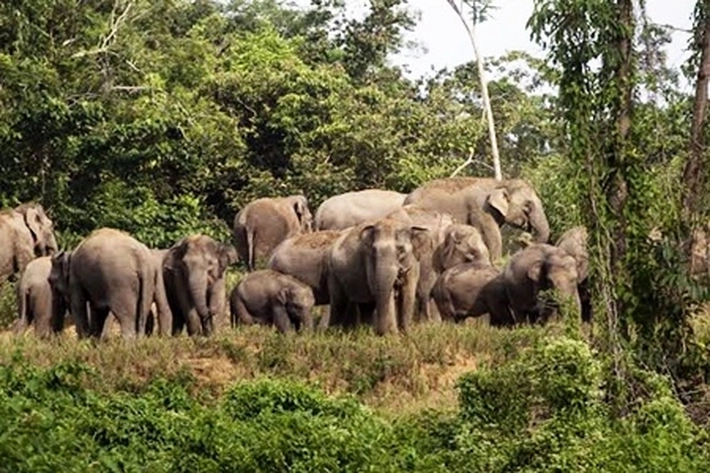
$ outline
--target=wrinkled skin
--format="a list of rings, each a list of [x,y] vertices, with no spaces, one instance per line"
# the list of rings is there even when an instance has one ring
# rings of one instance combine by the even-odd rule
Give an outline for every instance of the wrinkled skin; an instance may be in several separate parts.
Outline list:
[[[583,225],[571,228],[561,235],[556,244],[556,246],[562,249],[575,259],[577,263],[578,285],[578,292],[581,304],[581,316],[583,322],[591,322],[592,318],[592,311],[591,296],[588,279],[589,271],[588,236],[587,230]]]
[[[577,288],[578,282],[577,261],[565,251],[555,246],[544,244],[534,244],[520,251],[512,256],[503,270],[503,278],[513,317],[516,323],[544,321],[553,313],[548,302],[541,298],[541,291],[556,289],[559,296],[572,302],[577,314],[581,314],[581,304]]]
[[[504,282],[500,271],[489,264],[478,262],[458,264],[445,270],[438,278],[432,291],[432,295],[441,314],[442,319],[460,322],[469,317],[477,317],[488,314],[491,326],[507,326],[513,324],[513,318],[510,310]]]
[[[44,256],[33,260],[28,264],[21,276],[18,286],[18,318],[15,325],[15,334],[20,336],[30,325],[34,324],[35,334],[41,338],[47,338],[62,331],[64,326],[64,320],[67,307],[64,295],[54,290],[50,282],[53,262],[51,256]]]
[[[502,257],[502,239],[499,226],[504,223],[526,231],[534,231],[537,242],[547,242],[550,234],[549,225],[540,200],[533,188],[527,182],[517,179],[503,180],[499,181],[492,178],[455,177],[433,180],[412,191],[405,200],[405,204],[416,204],[423,208],[451,214],[457,222],[471,225],[479,229],[482,235],[494,263]]]
[[[223,317],[226,304],[226,288],[225,273],[228,267],[237,261],[237,251],[230,245],[219,243],[209,236],[196,234],[183,238],[169,249],[163,260],[163,273],[167,297],[173,316],[173,335],[179,334],[187,324],[188,335],[203,335],[208,336],[213,333],[215,322]]]
[[[401,331],[406,332],[411,322],[415,306],[415,297],[419,274],[418,258],[421,250],[429,241],[428,231],[422,227],[408,225],[391,219],[383,219],[373,223],[364,223],[345,231],[332,246],[328,259],[328,284],[331,304],[329,321],[325,326],[352,326],[358,323],[354,308],[358,307],[362,323],[372,323],[378,335]]]
[[[483,240],[481,233],[477,228],[464,224],[453,224],[445,229],[443,242],[436,249],[433,256],[433,262],[434,270],[439,274],[446,270],[459,264],[468,263],[478,263],[482,265],[491,265],[491,261],[490,254]]]
[[[419,279],[417,284],[415,318],[419,321],[437,322],[441,321],[437,308],[431,300],[430,293],[438,275],[433,265],[433,258],[436,251],[444,241],[446,231],[453,223],[453,219],[450,215],[423,209],[415,205],[407,205],[399,208],[390,214],[387,218],[412,226],[424,227],[429,233],[429,240],[420,248],[418,261],[419,269]]]
[[[311,288],[293,277],[270,270],[261,270],[247,274],[244,278],[234,289],[230,297],[231,320],[233,327],[239,323],[247,325],[257,324],[268,325],[275,325],[281,333],[286,333],[295,330],[313,331],[313,320],[311,316],[311,310],[314,305],[315,301]]]
[[[153,263],[149,248],[129,235],[116,229],[104,228],[95,231],[83,240],[73,251],[69,260],[69,290],[71,311],[74,316],[78,337],[105,338],[108,315],[112,313],[120,325],[122,337],[126,339],[133,339],[146,334],[146,324],[152,302],[164,300],[164,296],[156,295],[156,291],[163,291],[162,276]],[[159,319],[161,333],[165,334],[171,325],[172,315],[168,307],[158,305]]]
[[[53,222],[46,214],[42,206],[34,203],[27,203],[11,209],[0,212],[0,283],[4,282],[10,275],[21,273],[32,259],[41,256],[50,256],[56,252],[58,248],[53,229]]]
[[[394,191],[375,189],[367,189],[337,195],[329,198],[320,205],[315,214],[315,230],[341,230],[372,220],[377,220],[385,217],[402,206],[406,195]]]
[[[313,291],[316,305],[322,305],[329,304],[329,297],[327,281],[327,257],[332,246],[342,232],[331,230],[326,231],[317,231],[292,237],[286,240],[275,249],[267,264],[267,268],[291,276],[308,285]]]
[[[236,215],[233,226],[233,234],[236,249],[240,258],[247,266],[250,271],[254,270],[258,262],[269,257],[273,251],[281,242],[290,237],[303,233],[309,233],[312,229],[312,215],[309,209],[306,197],[302,195],[294,195],[289,197],[279,198],[263,198],[255,200],[248,204]]]

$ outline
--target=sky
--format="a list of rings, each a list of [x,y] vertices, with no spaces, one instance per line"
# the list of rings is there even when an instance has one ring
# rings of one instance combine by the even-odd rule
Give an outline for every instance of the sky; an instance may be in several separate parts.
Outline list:
[[[393,63],[405,67],[410,77],[415,78],[430,74],[444,67],[453,67],[471,60],[473,56],[473,51],[465,30],[459,19],[446,0],[408,0],[409,8],[420,13],[420,18],[415,30],[406,36],[406,40],[416,42],[419,47],[403,52],[392,58]],[[491,18],[477,27],[477,35],[481,51],[484,56],[498,57],[512,50],[523,50],[540,57],[544,55],[539,47],[531,41],[525,25],[532,12],[533,0],[494,0],[494,5],[499,7],[491,13]],[[652,21],[687,30],[691,27],[691,16],[694,6],[695,0],[646,0],[647,12]],[[683,32],[674,32],[673,42],[668,49],[668,64],[679,68],[687,56],[684,50],[690,34]],[[348,8],[351,12],[363,13],[369,4],[368,0],[346,0]],[[307,4],[308,0],[301,0],[296,2]]]
[[[392,59],[395,64],[406,66],[411,77],[418,77],[445,67],[454,67],[472,59],[473,51],[464,28],[459,19],[446,0],[408,0],[411,9],[420,13],[421,17],[415,30],[407,36],[407,40],[414,41],[424,48],[416,48],[398,55]],[[523,50],[540,57],[544,55],[541,49],[531,41],[525,25],[532,12],[534,0],[495,0],[493,4],[499,8],[491,12],[492,18],[478,26],[477,35],[481,53],[485,56],[500,56],[511,50]],[[691,28],[691,16],[696,0],[646,0],[647,14],[653,22],[670,25],[686,30]],[[688,33],[678,31],[673,33],[673,41],[668,49],[668,64],[679,68],[687,56],[684,50],[689,37]],[[354,4],[366,4],[364,0],[348,0]]]

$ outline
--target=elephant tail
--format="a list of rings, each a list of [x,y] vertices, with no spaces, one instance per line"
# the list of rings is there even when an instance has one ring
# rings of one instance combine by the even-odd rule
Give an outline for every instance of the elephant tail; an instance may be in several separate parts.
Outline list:
[[[137,317],[137,333],[139,337],[146,335],[146,329],[147,319],[150,312],[154,294],[154,281],[153,268],[149,265],[144,265],[142,271],[140,271],[138,280],[139,284],[139,288],[136,311]]]
[[[247,249],[247,266],[249,271],[253,271],[255,267],[254,230],[246,226],[244,229]]]
[[[167,336],[171,334],[173,322],[173,315],[168,301],[164,279],[162,266],[155,269],[154,282],[155,291],[154,294],[154,300],[156,307],[156,315],[159,326],[159,334],[162,336]]]

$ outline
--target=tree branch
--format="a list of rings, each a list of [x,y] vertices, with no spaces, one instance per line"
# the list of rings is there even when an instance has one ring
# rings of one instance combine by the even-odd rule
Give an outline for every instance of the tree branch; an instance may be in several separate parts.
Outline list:
[[[86,50],[75,53],[70,57],[77,58],[96,55],[106,53],[115,40],[118,32],[121,27],[125,22],[131,9],[134,5],[134,1],[129,1],[121,13],[117,17],[116,14],[119,6],[120,0],[116,0],[111,14],[110,29],[107,35],[103,37],[99,45],[94,50]]]

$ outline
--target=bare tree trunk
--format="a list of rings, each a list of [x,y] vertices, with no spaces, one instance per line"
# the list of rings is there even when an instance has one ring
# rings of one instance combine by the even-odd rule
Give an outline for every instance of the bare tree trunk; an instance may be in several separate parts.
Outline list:
[[[684,195],[682,203],[686,218],[690,218],[701,210],[705,181],[704,156],[705,142],[703,133],[708,97],[708,84],[710,77],[710,0],[698,0],[701,18],[697,23],[697,28],[695,32],[696,44],[700,51],[700,63],[697,76],[693,112],[693,117],[691,130],[690,155],[683,172]]]
[[[474,50],[474,54],[476,59],[484,107],[487,119],[493,160],[494,176],[496,180],[502,180],[502,175],[494,121],[488,91],[483,58],[479,51],[475,31],[475,22],[470,27],[465,18],[461,9],[456,5],[455,0],[446,0],[456,13],[463,24]]]

